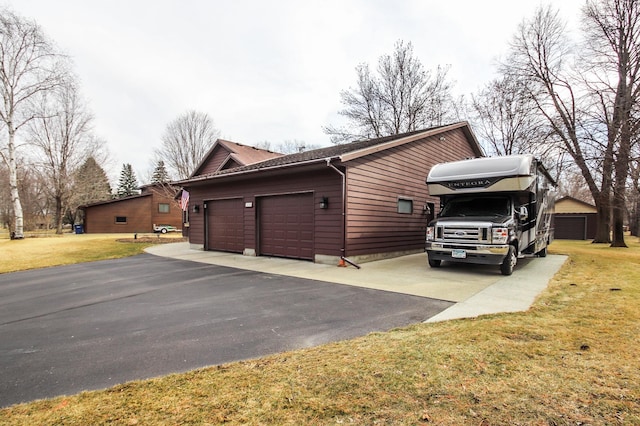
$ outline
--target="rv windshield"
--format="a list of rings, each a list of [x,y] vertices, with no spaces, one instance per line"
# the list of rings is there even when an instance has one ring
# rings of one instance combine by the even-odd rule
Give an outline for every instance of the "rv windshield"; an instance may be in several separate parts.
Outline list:
[[[474,198],[468,197],[451,199],[444,207],[439,217],[487,216],[490,217],[510,216],[510,205],[508,197],[480,197]]]

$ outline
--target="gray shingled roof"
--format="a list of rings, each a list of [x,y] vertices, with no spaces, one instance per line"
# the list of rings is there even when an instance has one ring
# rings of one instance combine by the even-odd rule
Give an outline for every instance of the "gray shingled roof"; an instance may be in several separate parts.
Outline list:
[[[215,173],[195,176],[184,181],[176,182],[178,184],[184,184],[189,182],[205,180],[213,177],[231,174],[235,174],[254,170],[292,165],[324,160],[328,158],[336,158],[349,153],[369,148],[395,140],[425,132],[451,126],[451,124],[448,124],[401,134],[366,140],[362,140],[298,153],[291,154],[248,165],[219,171]]]

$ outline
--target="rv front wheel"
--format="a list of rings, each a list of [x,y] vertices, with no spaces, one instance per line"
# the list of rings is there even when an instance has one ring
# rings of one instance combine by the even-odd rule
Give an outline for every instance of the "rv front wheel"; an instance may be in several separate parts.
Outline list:
[[[515,248],[513,246],[509,246],[508,253],[500,267],[502,275],[507,275],[507,276],[512,274],[517,262],[517,257]]]

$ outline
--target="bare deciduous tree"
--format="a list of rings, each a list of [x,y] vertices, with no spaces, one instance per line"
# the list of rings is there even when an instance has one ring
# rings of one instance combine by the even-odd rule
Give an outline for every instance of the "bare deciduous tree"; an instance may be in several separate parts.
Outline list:
[[[550,130],[561,142],[564,149],[573,159],[584,179],[594,199],[598,213],[598,224],[594,242],[610,242],[609,228],[611,223],[610,207],[614,144],[610,141],[606,143],[589,144],[590,137],[595,136],[590,121],[590,108],[592,104],[588,96],[584,85],[576,72],[570,66],[576,54],[566,36],[565,26],[560,20],[556,12],[549,7],[538,8],[532,19],[521,24],[511,47],[511,54],[502,66],[503,72],[516,78],[524,83],[527,91]]]
[[[599,101],[603,122],[607,135],[607,145],[613,146],[614,163],[613,190],[612,247],[626,247],[624,240],[624,222],[626,211],[626,194],[631,162],[632,145],[637,138],[640,122],[638,115],[640,104],[640,4],[635,0],[601,0],[599,1],[588,1],[584,9],[584,25],[590,54],[586,57],[587,63],[591,66],[589,75],[592,79],[589,85],[595,99]]]
[[[451,89],[452,84],[447,77],[448,67],[437,67],[435,71],[425,70],[422,64],[413,54],[412,44],[398,41],[392,54],[381,56],[378,61],[377,74],[373,76],[367,64],[362,64],[356,67],[357,77],[356,87],[340,92],[341,102],[345,108],[338,113],[348,120],[348,128],[331,126],[324,127],[324,132],[330,135],[333,143],[340,143],[355,139],[388,136],[443,124],[450,116],[454,110]]]
[[[488,154],[499,155],[507,155],[534,152],[541,147],[540,141],[546,139],[546,133],[543,129],[539,114],[530,114],[536,108],[531,99],[523,89],[523,85],[512,76],[507,75],[490,82],[472,98],[471,106],[474,117],[474,128],[485,145],[485,150]]]
[[[290,154],[313,150],[320,148],[320,145],[308,144],[301,140],[293,139],[295,140],[286,140],[280,143],[274,144],[268,141],[264,141],[256,144],[256,148],[267,150],[271,150],[278,153],[283,154]]]
[[[38,161],[38,169],[48,183],[48,193],[53,202],[56,233],[62,234],[63,219],[69,207],[74,183],[73,178],[74,173],[82,164],[86,158],[97,155],[101,147],[101,141],[95,138],[92,133],[91,123],[93,118],[87,107],[81,99],[76,86],[70,81],[54,90],[43,94],[36,110],[37,118],[31,121],[29,126],[30,134],[30,141],[36,149],[34,153]]]
[[[213,121],[208,114],[191,110],[180,116],[168,124],[162,138],[162,146],[154,152],[158,161],[163,160],[173,178],[180,180],[188,178],[218,138],[220,133],[215,127]]]
[[[34,96],[59,86],[67,75],[65,60],[63,56],[57,53],[36,23],[27,20],[4,8],[0,13],[0,92],[3,101],[0,105],[0,120],[4,125],[7,136],[6,144],[0,152],[9,169],[9,182],[14,218],[15,238],[22,238],[24,230],[23,210],[18,189],[16,152],[18,146],[16,135],[17,131],[35,117],[29,107]]]

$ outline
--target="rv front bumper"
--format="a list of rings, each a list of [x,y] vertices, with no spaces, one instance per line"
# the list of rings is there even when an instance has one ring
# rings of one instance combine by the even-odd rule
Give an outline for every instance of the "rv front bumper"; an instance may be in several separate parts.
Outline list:
[[[497,265],[501,264],[508,253],[509,245],[473,245],[451,244],[435,242],[426,242],[426,250],[430,260],[453,261],[458,262]]]

